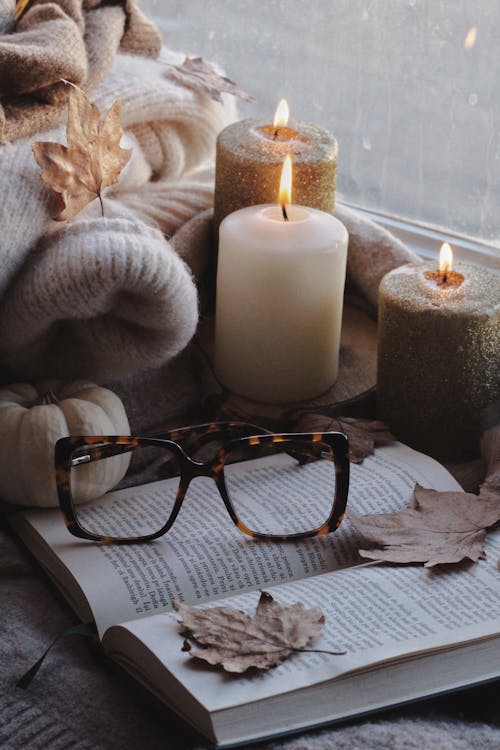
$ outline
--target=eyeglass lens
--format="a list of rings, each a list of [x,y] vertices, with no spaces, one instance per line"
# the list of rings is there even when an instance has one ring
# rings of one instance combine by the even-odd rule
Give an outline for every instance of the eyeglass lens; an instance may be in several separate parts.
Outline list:
[[[275,443],[267,445],[248,446],[247,460],[241,463],[226,463],[224,471],[226,488],[236,514],[249,530],[266,535],[288,535],[309,532],[315,530],[327,521],[331,512],[335,493],[336,473],[330,446],[323,444],[320,460],[304,463],[298,460],[289,444]],[[307,454],[310,444],[295,444],[296,449]],[[317,455],[320,456],[319,447],[316,443]],[[228,458],[232,458],[230,451]]]
[[[76,520],[85,531],[98,535],[125,538],[145,536],[156,533],[163,527],[171,515],[178,489],[180,472],[177,456],[166,446],[152,446],[140,445],[132,450],[123,448],[127,452],[99,459],[98,450],[82,451],[74,456],[70,473],[70,485]],[[84,461],[86,455],[90,455],[92,460]],[[114,451],[119,450],[119,446],[114,446]]]

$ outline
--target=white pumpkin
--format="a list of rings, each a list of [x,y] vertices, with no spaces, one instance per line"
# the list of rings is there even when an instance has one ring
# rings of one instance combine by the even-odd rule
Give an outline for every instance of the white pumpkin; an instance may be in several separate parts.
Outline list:
[[[54,507],[58,505],[54,464],[54,447],[57,439],[71,435],[129,435],[129,424],[122,401],[111,391],[86,381],[63,382],[59,381],[43,381],[35,385],[24,383],[15,383],[0,389],[0,498],[10,503],[25,506]],[[80,478],[88,477],[74,498],[74,502],[83,502],[110,489],[117,484],[126,472],[130,461],[130,452],[88,465]]]

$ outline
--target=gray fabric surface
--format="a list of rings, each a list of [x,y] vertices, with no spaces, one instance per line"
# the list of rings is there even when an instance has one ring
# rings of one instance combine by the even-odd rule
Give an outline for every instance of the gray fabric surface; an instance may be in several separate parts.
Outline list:
[[[53,649],[30,687],[24,691],[15,687],[16,680],[37,660],[54,637],[74,622],[72,615],[60,596],[14,538],[5,529],[0,531],[0,581],[2,605],[0,609],[0,665],[2,692],[0,703],[0,749],[5,750],[154,750],[199,748],[204,745],[169,713],[159,708],[149,696],[124,677],[114,672],[96,647],[89,641],[75,637],[61,640]],[[498,683],[391,711],[381,715],[267,744],[269,750],[467,750],[498,750],[500,746],[500,688]]]

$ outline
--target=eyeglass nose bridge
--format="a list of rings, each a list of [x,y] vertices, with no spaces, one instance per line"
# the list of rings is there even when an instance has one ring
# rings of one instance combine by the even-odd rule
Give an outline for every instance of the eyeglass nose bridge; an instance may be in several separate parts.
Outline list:
[[[206,477],[214,480],[218,488],[224,502],[232,518],[236,522],[232,509],[228,504],[224,485],[222,472],[224,464],[224,461],[219,452],[217,456],[205,462],[199,461],[186,454],[182,448],[178,445],[181,467],[181,471],[176,503],[176,507],[170,522],[169,527],[173,523],[184,502],[189,486],[192,480],[199,477]]]
[[[208,477],[217,481],[223,468],[224,462],[221,458],[219,450],[217,455],[206,461],[200,461],[190,456],[181,449],[182,471],[181,482],[186,490],[191,480],[198,477]]]

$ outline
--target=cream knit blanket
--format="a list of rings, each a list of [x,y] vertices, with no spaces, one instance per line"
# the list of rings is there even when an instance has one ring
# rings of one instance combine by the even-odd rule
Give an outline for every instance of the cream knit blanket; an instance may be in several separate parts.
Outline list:
[[[105,219],[99,215],[98,206],[91,205],[75,220],[62,224],[51,221],[52,194],[42,180],[31,150],[33,140],[66,141],[64,124],[40,135],[0,145],[0,371],[3,378],[86,377],[102,382],[145,367],[159,365],[183,349],[195,331],[197,320],[197,293],[190,270],[164,236],[171,236],[179,226],[212,203],[212,184],[209,173],[200,171],[213,157],[216,134],[235,117],[232,103],[220,104],[171,82],[165,75],[165,59],[178,63],[182,58],[164,50],[159,61],[118,54],[113,69],[92,95],[103,114],[118,96],[123,100],[122,125],[134,148],[133,157],[117,186],[105,196]]]

